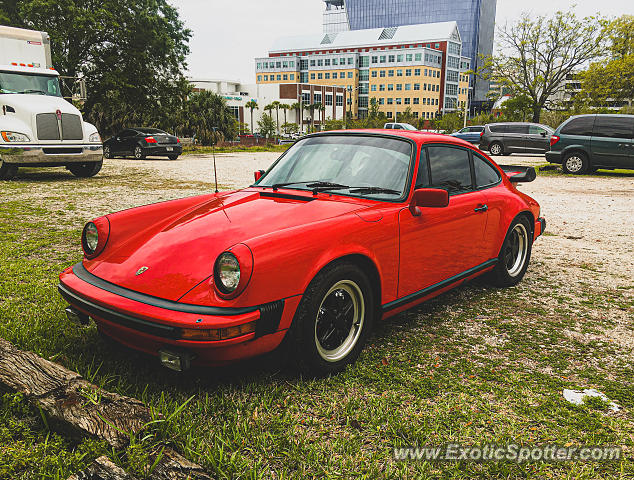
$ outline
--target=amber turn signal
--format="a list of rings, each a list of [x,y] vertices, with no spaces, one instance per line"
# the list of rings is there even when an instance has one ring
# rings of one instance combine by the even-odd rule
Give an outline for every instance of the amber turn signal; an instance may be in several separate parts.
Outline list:
[[[212,341],[224,340],[237,337],[255,332],[256,326],[256,321],[219,329],[182,329],[181,339],[189,340]]]

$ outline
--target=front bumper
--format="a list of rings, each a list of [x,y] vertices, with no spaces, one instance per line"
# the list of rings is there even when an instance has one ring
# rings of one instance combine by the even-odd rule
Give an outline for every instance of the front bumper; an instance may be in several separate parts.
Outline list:
[[[546,151],[545,154],[546,160],[550,163],[562,164],[562,157],[561,152],[550,151]]]
[[[101,144],[51,144],[29,145],[18,145],[0,144],[0,157],[4,163],[25,166],[62,166],[75,163],[85,163],[102,161],[103,157],[103,149]]]
[[[96,277],[85,270],[82,264],[78,264],[63,271],[60,276],[59,293],[73,308],[94,320],[99,330],[119,343],[154,356],[159,356],[162,350],[190,353],[193,365],[218,365],[268,352],[276,348],[281,342],[286,332],[280,325],[289,325],[299,301],[299,296],[257,306],[241,308],[230,308],[193,305],[163,300],[119,287]],[[184,329],[216,329],[233,327],[256,321],[255,332],[237,337],[214,341],[182,339],[181,334]]]

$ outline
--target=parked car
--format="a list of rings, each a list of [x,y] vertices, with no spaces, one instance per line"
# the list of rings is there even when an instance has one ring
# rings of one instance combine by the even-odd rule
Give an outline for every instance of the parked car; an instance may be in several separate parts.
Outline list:
[[[393,123],[385,123],[384,125],[384,129],[398,129],[403,130],[418,131],[415,127],[410,124],[406,123],[395,123],[391,122]]]
[[[166,156],[171,160],[175,160],[182,152],[182,146],[178,138],[161,130],[153,128],[138,127],[123,130],[104,142],[103,149],[104,158],[113,158],[119,156],[125,156],[132,155],[137,159],[143,159],[147,156]]]
[[[311,134],[290,147],[266,172],[255,172],[256,183],[245,189],[174,200],[113,213],[87,223],[81,236],[85,259],[60,273],[59,291],[69,304],[67,317],[82,324],[92,317],[103,334],[135,349],[157,356],[165,367],[184,371],[193,363],[200,365],[221,364],[271,351],[284,342],[301,368],[320,375],[339,371],[357,358],[374,324],[488,271],[497,286],[517,285],[529,265],[532,243],[546,228],[537,202],[514,187],[513,182],[534,180],[536,171],[530,167],[508,167],[504,170],[467,142],[447,136],[402,131],[354,130]]]
[[[484,126],[467,126],[458,131],[451,134],[451,136],[467,141],[471,143],[476,144],[480,143],[481,134],[484,130]]]
[[[550,137],[554,132],[549,126],[533,123],[492,123],[484,126],[480,141],[479,148],[483,150],[487,150],[493,155],[503,155],[513,153],[544,153],[550,149]]]
[[[550,151],[546,152],[546,159],[551,163],[562,164],[562,168],[565,173],[579,174],[595,171],[599,168],[613,169],[617,168],[634,169],[634,115],[608,114],[575,115],[563,123],[557,128],[551,138],[550,145]]]

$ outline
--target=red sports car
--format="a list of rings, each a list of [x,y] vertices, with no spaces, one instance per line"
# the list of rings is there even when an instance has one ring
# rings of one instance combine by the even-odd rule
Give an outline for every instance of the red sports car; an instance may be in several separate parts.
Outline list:
[[[88,223],[82,233],[83,261],[61,272],[59,290],[69,304],[68,318],[85,323],[92,317],[101,332],[123,344],[159,357],[164,366],[181,371],[193,364],[216,365],[272,351],[285,341],[301,367],[316,374],[337,372],[356,359],[369,336],[373,323],[398,313],[486,272],[497,286],[512,286],[521,280],[529,264],[532,243],[546,228],[537,202],[516,189],[514,182],[534,180],[535,171],[527,167],[500,167],[468,142],[449,136],[399,130],[323,132],[300,139],[265,172],[256,172],[256,183],[242,190],[204,195],[145,206],[107,215]]]

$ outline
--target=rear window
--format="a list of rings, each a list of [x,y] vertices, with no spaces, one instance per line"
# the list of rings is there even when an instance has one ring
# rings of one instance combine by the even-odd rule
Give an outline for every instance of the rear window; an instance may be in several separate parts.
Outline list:
[[[573,119],[563,126],[561,130],[560,129],[560,134],[569,135],[573,135],[590,136],[592,135],[595,118],[595,115],[580,117]]]
[[[507,125],[491,125],[489,128],[491,132],[496,133],[505,133],[506,131]]]
[[[152,128],[145,128],[143,129],[139,129],[140,132],[144,134],[165,134],[167,133],[163,131],[158,129]]]
[[[597,116],[594,129],[594,136],[602,137],[632,139],[634,135],[634,118],[623,116]]]

